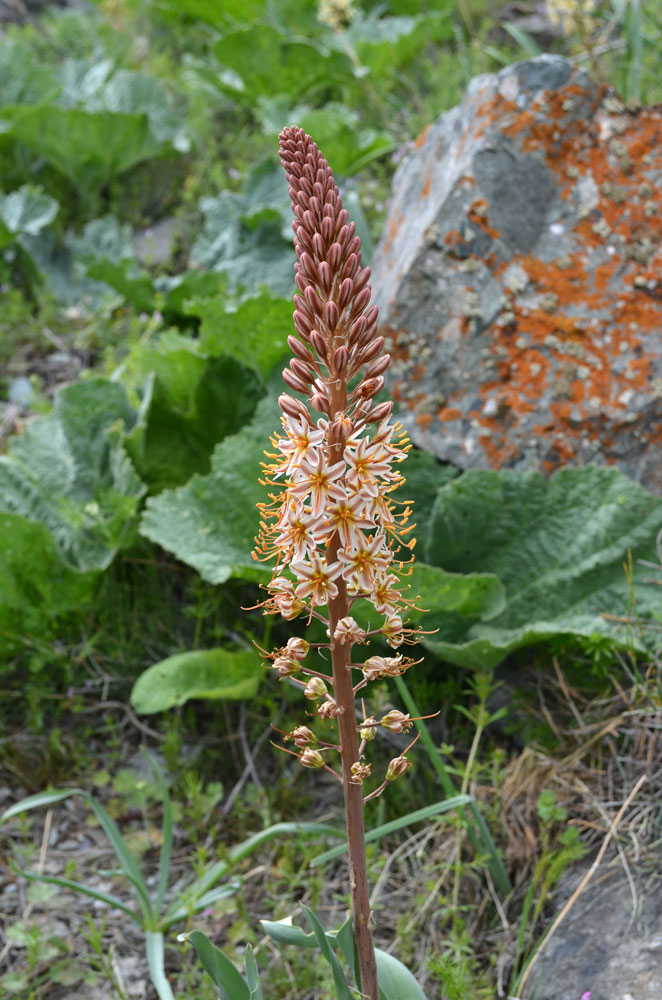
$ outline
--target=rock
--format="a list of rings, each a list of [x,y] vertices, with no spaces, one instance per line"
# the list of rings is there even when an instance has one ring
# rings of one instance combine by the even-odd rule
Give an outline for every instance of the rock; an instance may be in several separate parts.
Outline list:
[[[137,259],[146,266],[156,266],[165,264],[171,260],[174,246],[181,233],[182,227],[181,221],[173,217],[169,217],[160,221],[147,228],[137,231],[134,236],[134,248]]]
[[[546,55],[473,80],[462,103],[439,118],[416,141],[397,169],[385,234],[373,260],[373,286],[384,333],[391,345],[390,389],[401,405],[401,418],[416,444],[461,467],[535,468],[549,474],[560,465],[614,464],[653,491],[662,494],[662,289],[661,271],[662,108],[626,108],[614,94],[561,57]]]
[[[631,888],[620,869],[621,879],[615,873],[604,883],[600,876],[601,869],[582,893],[537,960],[521,1000],[577,1000],[588,991],[592,1000],[659,1000],[662,995],[662,899],[652,884],[636,886],[637,902],[635,906]],[[559,910],[584,875],[585,867],[562,876],[558,897]]]

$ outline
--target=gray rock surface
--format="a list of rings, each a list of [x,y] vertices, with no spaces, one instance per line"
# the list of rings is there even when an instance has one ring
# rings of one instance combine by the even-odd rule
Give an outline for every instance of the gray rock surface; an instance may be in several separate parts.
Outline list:
[[[401,416],[414,442],[462,468],[479,467],[537,468],[549,474],[560,465],[614,464],[655,492],[662,493],[662,209],[662,108],[627,109],[616,96],[559,56],[543,56],[473,80],[461,104],[445,113],[418,138],[398,168],[384,236],[373,260],[373,283],[383,331],[391,343],[390,389],[402,408]]]
[[[571,910],[537,961],[521,1000],[579,1000],[585,992],[590,992],[591,1000],[660,1000],[662,996],[662,897],[657,879],[646,882],[641,877],[632,889],[621,870],[612,868],[612,877],[602,882],[602,866]],[[562,877],[562,887],[557,894],[559,910],[580,881],[586,868],[580,868]]]

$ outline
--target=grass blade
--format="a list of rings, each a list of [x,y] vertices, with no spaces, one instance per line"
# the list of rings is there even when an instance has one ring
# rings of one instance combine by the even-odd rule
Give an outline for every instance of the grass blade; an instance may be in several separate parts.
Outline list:
[[[470,806],[473,822],[468,821],[463,809],[459,811],[465,826],[474,849],[480,854],[485,849],[488,855],[487,866],[495,886],[504,897],[509,894],[512,889],[509,878],[490,832],[476,804],[471,799],[472,805]],[[436,746],[424,721],[420,720],[415,723],[421,735],[421,742],[427,751],[431,762],[440,780],[442,787],[447,795],[456,796],[456,789],[454,783],[440,757]],[[409,713],[413,716],[421,716],[419,710],[402,677],[395,677],[395,685]]]
[[[373,841],[417,822],[421,822],[434,816],[469,804],[473,801],[469,795],[459,795],[432,804],[381,825],[371,830],[366,832],[365,839],[366,843]],[[324,864],[328,861],[340,856],[348,850],[346,840],[344,843],[326,851],[312,859],[311,866],[318,866]]]
[[[85,885],[63,877],[51,876],[14,869],[17,873],[32,881],[42,882],[55,885],[93,898],[123,912],[141,927],[141,915],[129,907],[118,898],[110,894],[92,888]]]
[[[154,915],[147,888],[139,870],[136,862],[114,821],[100,803],[87,793],[82,792],[97,817],[113,848],[124,873],[136,890],[137,897],[142,910],[145,924],[150,926],[154,921]]]
[[[301,907],[313,929],[319,947],[324,957],[332,969],[337,1000],[353,1000],[349,989],[346,978],[339,961],[332,949],[325,933],[319,921],[313,912],[301,903]]]

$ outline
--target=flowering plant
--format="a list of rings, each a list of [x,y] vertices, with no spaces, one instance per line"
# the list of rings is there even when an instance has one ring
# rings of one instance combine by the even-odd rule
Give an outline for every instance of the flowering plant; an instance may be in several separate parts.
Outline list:
[[[392,494],[405,482],[397,467],[407,458],[408,440],[400,424],[391,421],[393,402],[376,402],[390,360],[376,326],[377,308],[370,305],[370,269],[361,265],[360,240],[350,222],[332,173],[316,144],[303,130],[289,126],[280,135],[280,157],[286,172],[294,216],[295,278],[299,293],[295,297],[294,326],[298,335],[287,339],[294,358],[282,374],[287,387],[299,395],[281,394],[282,432],[272,439],[273,452],[264,466],[264,482],[270,487],[269,500],[260,505],[262,518],[254,558],[276,560],[263,609],[266,614],[279,614],[288,621],[303,616],[323,622],[329,642],[310,644],[301,636],[292,636],[283,647],[264,656],[278,676],[298,683],[321,719],[337,723],[338,742],[321,739],[305,724],[284,735],[303,767],[326,769],[343,784],[348,841],[354,931],[363,996],[378,1000],[377,973],[371,935],[364,837],[364,805],[410,768],[407,750],[391,761],[380,784],[366,793],[363,787],[372,772],[364,753],[381,728],[398,733],[409,730],[412,719],[396,709],[377,719],[364,713],[357,719],[355,697],[372,679],[403,674],[415,661],[399,653],[389,656],[374,655],[355,663],[352,650],[379,635],[394,649],[417,640],[417,632],[406,626],[404,616],[414,602],[405,596],[401,574],[412,559],[414,540],[406,540],[411,507],[395,500]],[[366,599],[384,620],[376,628],[362,628],[350,612],[358,599]],[[329,650],[333,669],[331,676],[308,663],[311,651]]]

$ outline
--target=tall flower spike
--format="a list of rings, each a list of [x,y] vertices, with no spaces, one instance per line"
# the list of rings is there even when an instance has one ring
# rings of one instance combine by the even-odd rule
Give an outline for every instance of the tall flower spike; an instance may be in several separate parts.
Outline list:
[[[300,686],[308,701],[317,704],[318,726],[338,726],[338,744],[320,738],[326,757],[310,746],[313,731],[303,726],[292,731],[301,765],[330,771],[343,781],[353,918],[363,997],[380,1000],[371,934],[364,833],[364,802],[379,795],[393,778],[390,771],[376,790],[364,794],[363,785],[371,779],[371,766],[362,759],[367,745],[375,740],[378,727],[403,733],[411,720],[397,711],[357,725],[355,696],[373,678],[401,674],[413,664],[403,657],[373,657],[364,664],[353,663],[352,648],[378,633],[394,646],[417,639],[416,631],[402,624],[413,602],[404,596],[398,572],[411,557],[414,541],[405,541],[411,509],[391,496],[405,482],[397,467],[407,457],[408,442],[401,425],[391,423],[392,402],[376,402],[390,359],[377,332],[377,309],[370,304],[370,270],[361,264],[361,245],[326,160],[312,139],[300,128],[290,127],[281,132],[279,153],[289,182],[296,256],[295,335],[287,339],[293,356],[282,376],[289,391],[280,396],[282,432],[272,438],[271,463],[264,466],[265,479],[273,490],[264,504],[254,558],[276,560],[264,607],[265,614],[280,613],[287,621],[306,614],[325,623],[333,674],[306,665],[311,646],[296,638],[268,658],[279,677]],[[350,614],[358,598],[368,599],[384,623],[366,632]],[[340,754],[340,775],[331,765],[334,752]]]

